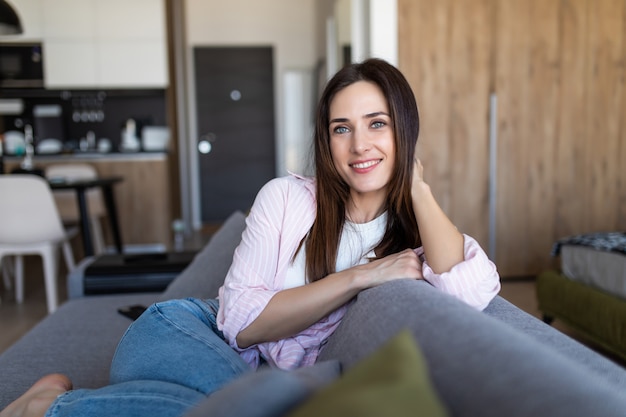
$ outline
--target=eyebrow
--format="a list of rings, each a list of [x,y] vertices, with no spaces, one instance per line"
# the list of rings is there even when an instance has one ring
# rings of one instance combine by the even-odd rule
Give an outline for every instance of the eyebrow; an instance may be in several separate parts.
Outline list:
[[[366,114],[362,117],[368,119],[374,118],[378,116],[383,115],[390,117],[390,115],[385,112],[381,111],[377,112],[375,112]],[[330,120],[329,124],[330,123],[344,123],[349,121],[349,119],[345,118],[337,118]]]

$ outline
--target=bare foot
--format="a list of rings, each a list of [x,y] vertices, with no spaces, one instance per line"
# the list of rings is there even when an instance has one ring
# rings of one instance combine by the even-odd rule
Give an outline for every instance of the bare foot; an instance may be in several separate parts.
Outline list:
[[[17,417],[44,416],[47,410],[54,400],[61,394],[72,389],[72,383],[66,376],[59,374],[51,374],[42,378],[20,397],[0,412],[0,417]]]

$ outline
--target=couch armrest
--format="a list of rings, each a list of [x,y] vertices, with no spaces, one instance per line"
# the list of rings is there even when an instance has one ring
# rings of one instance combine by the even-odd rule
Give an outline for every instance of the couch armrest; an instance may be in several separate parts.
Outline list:
[[[620,384],[602,377],[572,359],[505,322],[478,311],[422,281],[398,280],[361,292],[322,352],[320,360],[338,359],[348,368],[372,352],[399,331],[408,328],[414,336],[426,359],[435,388],[452,414],[456,416],[519,416],[548,415],[553,416],[622,415],[626,405],[626,400],[622,394],[626,388],[626,371],[621,371]],[[564,339],[562,344],[578,344],[574,340]],[[557,331],[546,326],[544,332]],[[598,355],[590,351],[588,355]]]

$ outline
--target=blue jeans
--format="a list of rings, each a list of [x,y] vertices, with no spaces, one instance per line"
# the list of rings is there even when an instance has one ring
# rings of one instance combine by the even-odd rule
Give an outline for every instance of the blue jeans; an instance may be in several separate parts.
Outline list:
[[[216,323],[218,304],[217,300],[186,299],[169,301],[152,305],[141,317],[131,325],[119,343],[111,366],[110,385],[100,389],[70,391],[58,397],[45,416],[112,416],[120,417],[135,416],[180,416],[203,399],[240,375],[252,369],[225,341],[222,332],[218,330]]]

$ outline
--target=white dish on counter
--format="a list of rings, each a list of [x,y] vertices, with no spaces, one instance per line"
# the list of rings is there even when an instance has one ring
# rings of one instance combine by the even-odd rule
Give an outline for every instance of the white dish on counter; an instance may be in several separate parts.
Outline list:
[[[167,149],[169,142],[170,135],[168,127],[164,126],[145,126],[142,131],[142,147],[144,151],[162,151]]]
[[[112,148],[112,144],[110,140],[107,138],[102,138],[100,139],[99,139],[97,147],[98,151],[102,153],[106,153],[111,152]]]
[[[63,145],[61,141],[57,139],[44,139],[37,144],[36,149],[36,153],[41,154],[54,154],[61,153],[63,149]]]

